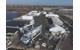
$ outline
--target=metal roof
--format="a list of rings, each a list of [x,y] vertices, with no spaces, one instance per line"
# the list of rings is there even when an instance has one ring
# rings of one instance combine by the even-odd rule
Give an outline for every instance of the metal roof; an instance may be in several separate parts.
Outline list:
[[[58,32],[65,33],[65,29],[59,26],[55,26],[57,27],[53,27],[49,29],[49,31],[54,32]]]
[[[33,16],[24,15],[20,17],[23,19],[24,20],[33,20]]]
[[[59,17],[59,15],[50,13],[51,14],[46,14],[46,17]]]

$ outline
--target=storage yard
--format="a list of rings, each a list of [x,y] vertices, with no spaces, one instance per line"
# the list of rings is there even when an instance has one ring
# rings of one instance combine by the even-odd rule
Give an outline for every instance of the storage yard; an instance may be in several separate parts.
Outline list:
[[[11,19],[13,20],[8,20],[6,27],[6,50],[74,50],[72,49],[73,47],[73,9],[71,8],[63,8],[59,9],[51,7],[49,8],[45,7],[42,9],[38,7],[39,8],[34,7],[36,8],[32,7],[34,8],[25,12],[22,12],[24,13],[20,15],[17,17]],[[8,10],[9,12],[9,9]]]

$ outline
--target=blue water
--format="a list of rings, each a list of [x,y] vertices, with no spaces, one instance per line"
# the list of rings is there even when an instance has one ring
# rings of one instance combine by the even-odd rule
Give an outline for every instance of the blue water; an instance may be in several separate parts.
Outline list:
[[[6,21],[11,20],[14,18],[18,17],[23,14],[19,13],[20,12],[7,12],[6,15]]]
[[[18,17],[19,17],[24,13],[14,12],[7,12],[6,15],[6,26],[20,26],[20,27],[24,25],[25,22],[21,21],[14,21],[11,19]]]

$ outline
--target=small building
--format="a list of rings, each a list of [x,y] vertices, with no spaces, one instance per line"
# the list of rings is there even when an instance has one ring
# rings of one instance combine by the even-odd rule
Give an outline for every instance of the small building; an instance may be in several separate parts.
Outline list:
[[[39,16],[41,13],[42,12],[34,11],[30,11],[27,15],[35,16]]]
[[[48,11],[52,10],[52,8],[46,7],[44,7],[43,10]]]

